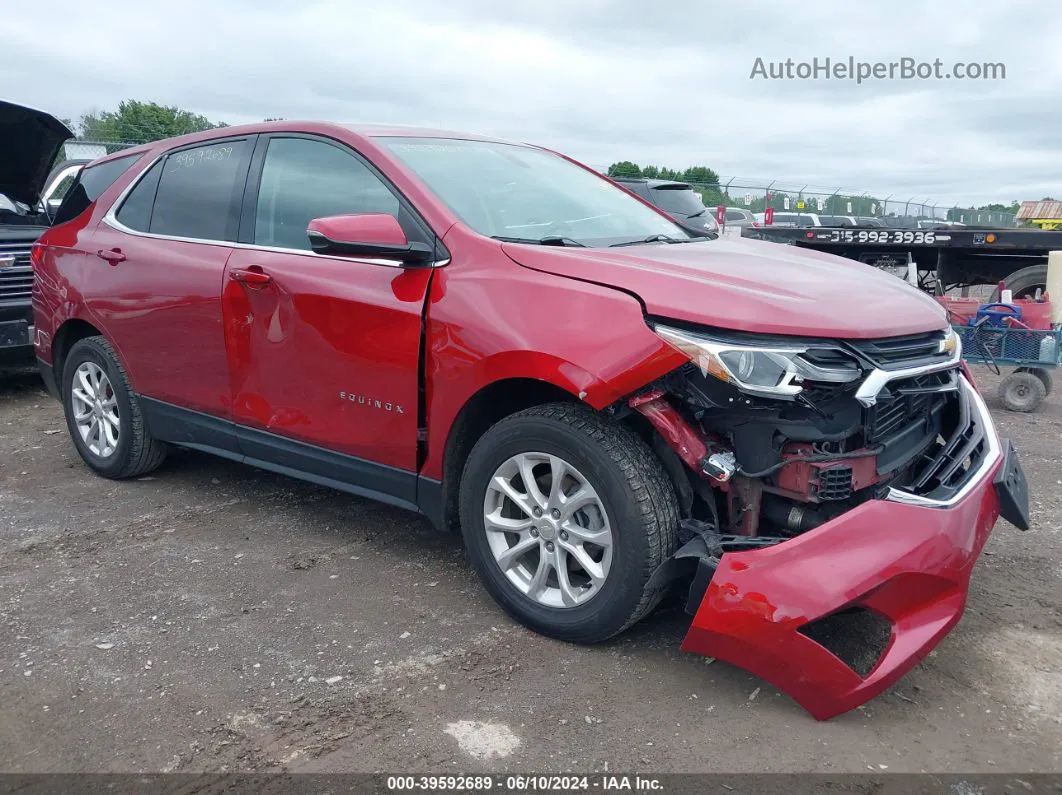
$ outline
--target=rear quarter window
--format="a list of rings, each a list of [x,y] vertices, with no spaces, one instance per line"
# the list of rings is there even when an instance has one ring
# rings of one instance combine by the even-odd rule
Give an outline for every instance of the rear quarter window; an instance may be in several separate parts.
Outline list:
[[[84,212],[129,168],[141,158],[143,153],[131,155],[103,162],[97,165],[89,164],[81,171],[73,185],[67,192],[53,222],[59,224],[72,220]]]
[[[125,199],[115,216],[118,222],[127,227],[136,231],[147,232],[150,226],[151,215],[164,161],[159,161],[149,169],[147,173],[138,181],[133,189]]]

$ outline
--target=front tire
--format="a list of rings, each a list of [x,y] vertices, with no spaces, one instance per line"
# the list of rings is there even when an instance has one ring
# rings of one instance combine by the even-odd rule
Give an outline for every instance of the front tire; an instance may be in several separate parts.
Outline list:
[[[140,406],[117,356],[109,342],[102,335],[81,339],[71,349],[64,362],[61,391],[67,424],[74,446],[87,465],[100,475],[114,479],[137,477],[156,469],[165,458],[167,447],[149,434]]]
[[[629,429],[578,405],[560,403],[534,407],[499,421],[477,442],[467,460],[460,486],[462,532],[473,568],[496,601],[517,621],[545,635],[577,643],[598,643],[630,627],[653,609],[665,592],[647,587],[650,576],[676,549],[679,512],[673,485],[651,449]]]

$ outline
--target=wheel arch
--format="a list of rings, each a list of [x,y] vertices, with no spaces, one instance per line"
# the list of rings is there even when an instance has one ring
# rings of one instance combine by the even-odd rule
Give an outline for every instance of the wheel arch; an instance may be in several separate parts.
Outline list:
[[[70,318],[62,323],[56,331],[52,341],[52,363],[57,384],[62,384],[62,375],[66,359],[70,351],[77,342],[83,339],[94,336],[101,336],[102,332],[91,323],[80,318]]]
[[[460,523],[458,499],[462,472],[472,448],[488,429],[506,417],[533,406],[559,402],[579,402],[579,397],[571,391],[549,381],[528,377],[505,377],[487,384],[469,397],[458,412],[450,428],[443,446],[442,459],[443,474],[436,522],[442,530],[457,532]]]

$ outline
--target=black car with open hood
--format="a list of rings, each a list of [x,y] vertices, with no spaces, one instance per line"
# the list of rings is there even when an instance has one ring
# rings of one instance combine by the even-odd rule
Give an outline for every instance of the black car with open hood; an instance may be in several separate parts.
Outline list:
[[[44,112],[0,100],[0,193],[12,201],[35,207],[62,146],[73,134],[65,125],[53,116]]]
[[[41,199],[64,142],[73,136],[72,132],[54,116],[35,109],[0,100],[0,368],[32,364],[31,309],[32,270],[29,262],[33,244],[49,225],[49,207]]]

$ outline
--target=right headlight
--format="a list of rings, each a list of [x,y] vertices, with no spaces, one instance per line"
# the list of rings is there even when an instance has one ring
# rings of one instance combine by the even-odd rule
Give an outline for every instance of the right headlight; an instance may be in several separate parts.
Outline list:
[[[812,346],[798,342],[760,345],[750,342],[734,342],[657,323],[653,328],[659,336],[689,357],[690,361],[697,365],[704,376],[711,376],[731,384],[748,393],[778,398],[792,398],[802,390],[804,380],[835,383],[847,383],[857,379],[863,374],[853,360],[850,366],[816,364],[805,357]]]

